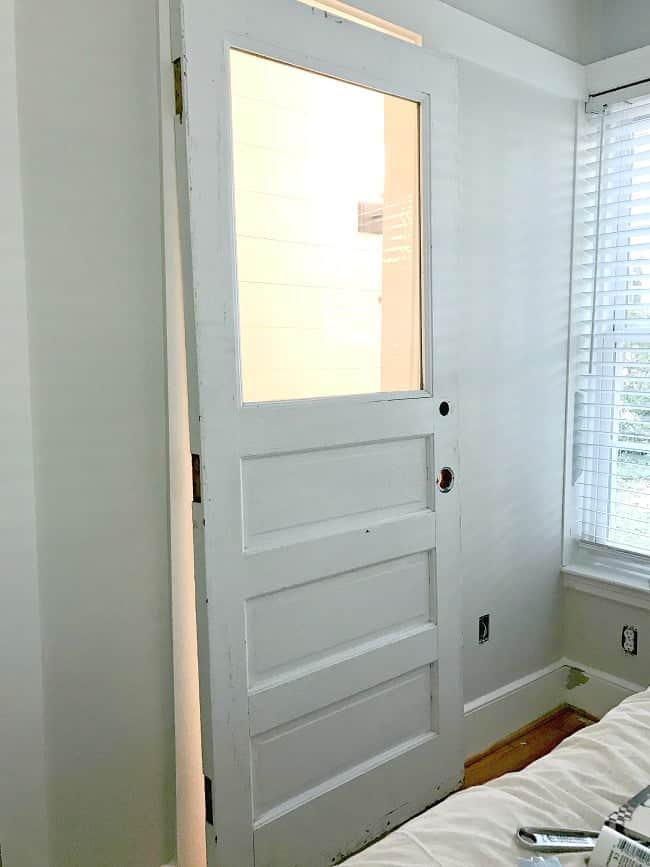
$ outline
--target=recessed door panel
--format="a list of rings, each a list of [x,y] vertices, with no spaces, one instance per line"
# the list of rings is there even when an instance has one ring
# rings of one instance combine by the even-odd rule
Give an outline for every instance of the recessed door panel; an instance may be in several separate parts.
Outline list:
[[[389,751],[405,747],[414,740],[420,743],[423,736],[432,736],[431,685],[431,669],[428,665],[343,701],[254,738],[252,744],[255,818],[259,819],[264,813],[283,806],[286,810],[296,807],[295,799],[307,800],[316,795],[318,787],[332,785],[336,777],[346,774],[354,775],[356,769],[373,759],[380,759]]]
[[[426,552],[293,587],[250,600],[247,604],[247,637],[249,682],[254,685],[261,680],[276,677],[292,667],[317,664],[326,655],[345,652],[372,639],[386,640],[391,634],[410,626],[431,621],[430,557]],[[287,622],[294,625],[292,631],[287,632]]]
[[[285,539],[292,530],[294,539],[319,530],[324,531],[328,523],[338,521],[375,522],[383,518],[418,512],[427,508],[427,444],[424,438],[368,444],[332,449],[295,453],[245,460],[243,464],[243,494],[245,541],[246,547],[272,543],[274,539]]]

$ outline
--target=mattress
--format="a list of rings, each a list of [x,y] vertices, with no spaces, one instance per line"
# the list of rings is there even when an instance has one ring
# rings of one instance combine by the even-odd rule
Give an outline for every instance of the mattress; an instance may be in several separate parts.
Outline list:
[[[581,829],[600,829],[606,817],[618,806],[650,783],[650,694],[649,690],[627,699],[596,724],[572,735],[551,753],[520,772],[506,775],[489,783],[453,795],[346,862],[346,867],[467,867],[471,865],[517,865],[517,858],[530,856],[513,839],[518,826],[550,826]],[[567,855],[559,857],[562,864],[585,867],[585,855]]]

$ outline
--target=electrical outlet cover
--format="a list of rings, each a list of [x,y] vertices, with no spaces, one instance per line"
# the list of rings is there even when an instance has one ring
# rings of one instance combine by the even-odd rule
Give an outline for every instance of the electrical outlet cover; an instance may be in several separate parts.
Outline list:
[[[622,635],[621,644],[623,649],[626,654],[636,656],[638,653],[638,629],[636,626],[624,625],[622,631]]]

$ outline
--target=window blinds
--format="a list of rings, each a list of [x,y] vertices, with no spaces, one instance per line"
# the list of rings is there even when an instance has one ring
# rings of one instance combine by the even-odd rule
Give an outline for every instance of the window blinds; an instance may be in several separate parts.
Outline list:
[[[610,106],[586,121],[579,143],[576,183],[576,239],[573,311],[575,399],[573,469],[579,539],[643,554],[650,554],[650,95]]]

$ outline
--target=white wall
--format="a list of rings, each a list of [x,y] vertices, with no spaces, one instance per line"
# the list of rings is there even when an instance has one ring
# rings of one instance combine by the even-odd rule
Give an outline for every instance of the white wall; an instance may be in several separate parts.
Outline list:
[[[175,852],[171,635],[159,137],[158,36],[154,3],[144,0],[60,2],[54,10],[49,0],[22,0],[17,6],[17,64],[25,217],[45,701],[52,867],[160,867]],[[17,867],[45,863],[22,860]]]
[[[411,0],[407,3],[399,3],[395,0],[355,0],[355,5],[368,12],[413,30],[422,36],[424,47],[494,70],[546,92],[582,99],[586,93],[584,68],[575,62],[499,27],[489,21],[484,21],[441,0]],[[551,30],[555,27],[556,20],[551,14],[551,7],[542,0],[538,0],[546,10],[544,21]],[[491,0],[485,0],[482,4],[487,11],[493,7]],[[506,5],[511,12],[518,8],[519,4]]]
[[[581,0],[504,0],[443,0],[448,4],[527,40],[576,61],[579,53],[579,16]]]
[[[650,686],[650,610],[633,605],[606,599],[573,589],[567,589],[565,613],[566,623],[565,650],[567,657],[574,661],[590,666],[627,681],[643,686]],[[638,629],[638,656],[626,655],[621,646],[622,629],[624,625],[635,625]]]
[[[581,22],[578,44],[580,62],[589,63],[642,47],[650,44],[650,4],[645,0],[580,0],[581,4],[580,18]]]
[[[465,698],[467,702],[555,661],[561,655],[562,599],[560,584],[563,444],[575,102],[548,95],[465,62],[460,64],[460,98],[463,256],[461,310],[464,332],[459,383],[462,537],[464,581]],[[486,645],[477,644],[477,619],[481,613],[490,613],[492,637]]]
[[[24,251],[16,93],[14,29],[14,2],[0,3],[0,103],[4,115],[0,141],[0,403],[2,419],[0,423],[0,667],[0,846],[7,867],[48,867],[48,822],[45,792],[45,758],[43,720],[43,692],[34,499],[34,486]]]

